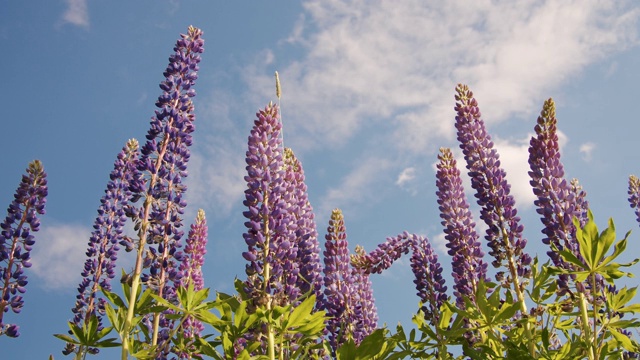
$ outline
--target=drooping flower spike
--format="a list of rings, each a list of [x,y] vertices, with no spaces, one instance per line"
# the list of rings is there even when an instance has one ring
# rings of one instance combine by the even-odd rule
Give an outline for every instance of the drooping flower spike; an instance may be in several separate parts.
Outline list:
[[[496,259],[491,263],[496,267],[506,267],[509,272],[502,282],[506,285],[513,284],[515,291],[521,294],[526,283],[525,279],[531,276],[530,266],[532,259],[524,250],[527,242],[522,235],[523,229],[515,207],[515,201],[510,192],[510,186],[506,180],[506,173],[500,166],[499,156],[490,137],[485,128],[477,102],[472,93],[466,85],[458,85],[456,89],[456,122],[457,136],[467,164],[468,173],[471,179],[471,184],[476,193],[477,202],[481,208],[481,218],[488,226],[485,237],[491,250],[489,254]]]
[[[466,197],[457,163],[450,149],[441,147],[438,157],[436,180],[438,203],[448,249],[448,253],[452,258],[452,275],[454,282],[454,294],[456,298],[456,304],[463,309],[465,305],[465,298],[470,300],[471,304],[475,303],[475,294],[477,289],[478,281],[490,281],[487,277],[487,265],[482,259],[484,255],[479,241],[472,215]]]
[[[23,269],[31,267],[30,253],[35,242],[33,233],[39,231],[40,221],[37,216],[45,213],[46,197],[48,193],[46,175],[42,163],[38,160],[34,160],[29,164],[15,193],[14,199],[8,207],[7,216],[0,225],[0,286],[1,291],[0,304],[0,335],[6,335],[14,338],[19,336],[19,325],[4,323],[4,316],[10,308],[14,313],[20,313],[24,303],[22,294],[26,293],[27,277]]]

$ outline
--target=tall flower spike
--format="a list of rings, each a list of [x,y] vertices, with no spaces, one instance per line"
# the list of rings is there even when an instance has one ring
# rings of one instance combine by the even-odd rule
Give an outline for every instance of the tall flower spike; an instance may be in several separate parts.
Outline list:
[[[481,218],[488,226],[485,237],[488,241],[491,250],[490,254],[496,259],[492,264],[496,267],[504,266],[508,269],[509,273],[505,280],[505,285],[513,283],[514,290],[518,293],[518,299],[523,301],[524,279],[531,277],[531,258],[524,250],[527,241],[522,236],[523,229],[515,207],[515,201],[510,192],[510,186],[506,180],[506,173],[500,166],[499,156],[485,128],[477,102],[472,93],[467,86],[459,84],[456,89],[456,121],[457,137],[466,160],[472,187],[476,192],[477,203],[481,206]]]
[[[436,194],[445,235],[447,242],[448,253],[452,258],[452,276],[454,280],[454,293],[457,305],[463,309],[465,305],[465,298],[469,299],[474,304],[478,280],[489,281],[487,275],[487,265],[482,259],[484,255],[481,249],[481,244],[478,239],[479,237],[475,230],[475,225],[464,191],[457,163],[450,149],[442,147],[438,156],[439,162],[437,166],[436,183],[438,190]]]
[[[638,223],[640,223],[640,179],[634,175],[629,176],[629,191],[628,189],[629,198],[628,198],[631,208],[634,209]]]
[[[444,302],[448,300],[446,293],[447,288],[442,273],[443,270],[439,262],[436,254],[433,250],[427,238],[415,235],[410,235],[406,238],[412,249],[412,255],[410,261],[415,278],[414,283],[416,286],[417,293],[423,305],[421,310],[423,310],[426,319],[432,324],[437,324],[439,320],[440,308]]]
[[[158,296],[168,299],[173,297],[173,283],[180,280],[177,262],[181,261],[183,254],[179,251],[182,234],[182,216],[186,203],[183,197],[186,190],[183,180],[187,175],[187,165],[190,155],[195,117],[192,99],[196,94],[193,87],[197,78],[198,65],[204,42],[201,29],[190,26],[187,33],[181,35],[174,48],[174,53],[169,58],[169,63],[164,73],[165,80],[159,84],[163,92],[157,99],[155,115],[151,120],[150,128],[146,136],[147,141],[141,149],[141,155],[137,165],[138,174],[132,182],[133,200],[144,199],[140,207],[130,206],[126,214],[134,219],[139,238],[137,245],[124,239],[123,244],[129,249],[137,248],[137,256],[132,281],[131,301],[135,300],[138,282],[141,280],[154,290]],[[130,306],[123,332],[127,338],[133,316],[133,307]],[[155,318],[151,344],[156,345],[160,318]],[[123,354],[128,353],[127,339],[123,339]],[[141,276],[143,264],[149,271]]]
[[[289,304],[299,297],[300,291],[296,286],[300,269],[297,262],[298,245],[295,239],[295,221],[291,214],[289,201],[295,192],[292,183],[285,180],[286,173],[282,153],[280,134],[281,124],[279,120],[277,106],[270,104],[258,113],[248,140],[246,188],[244,205],[249,209],[242,214],[248,219],[245,223],[247,230],[243,235],[249,251],[243,253],[243,257],[249,262],[246,267],[247,278],[245,291],[254,301],[255,305],[270,305],[273,301],[280,305]]]
[[[320,258],[319,254],[320,250],[317,236],[317,232],[314,213],[308,198],[304,172],[301,162],[295,156],[293,152],[290,148],[284,148],[285,181],[290,184],[292,191],[286,194],[291,197],[288,201],[290,205],[290,209],[289,213],[293,218],[295,225],[292,229],[295,233],[295,240],[297,244],[297,255],[296,259],[300,272],[296,284],[302,294],[305,294],[311,291],[315,294],[318,303],[322,295],[321,291],[322,285],[322,278]]]
[[[115,276],[115,269],[119,248],[119,244],[123,239],[123,228],[127,219],[124,209],[128,204],[131,194],[129,183],[136,170],[135,165],[138,158],[138,142],[134,139],[130,139],[117,156],[104,196],[101,199],[97,217],[96,217],[86,253],[87,257],[82,273],[82,279],[78,287],[78,293],[76,303],[72,311],[74,315],[72,322],[79,326],[89,323],[92,316],[96,316],[100,325],[102,315],[104,311],[104,299],[99,296],[101,289],[111,290],[111,281]],[[97,348],[91,350],[97,353]]]
[[[555,115],[555,105],[552,99],[548,99],[544,104],[535,128],[536,136],[531,138],[529,147],[530,183],[537,198],[534,203],[538,207],[537,211],[541,216],[541,220],[544,226],[542,232],[546,237],[541,241],[560,250],[567,249],[577,256],[581,257],[575,237],[575,227],[572,219],[576,217],[582,221],[584,213],[577,204],[578,197],[571,184],[564,179],[564,168],[561,162],[557,132],[557,121]],[[547,252],[554,265],[568,269],[572,269],[571,264],[564,262],[556,251],[552,249]],[[568,276],[561,276],[558,280],[558,285],[561,293],[568,289]]]
[[[0,226],[0,276],[2,296],[0,298],[0,335],[6,335],[10,337],[19,337],[19,326],[14,324],[5,324],[3,318],[5,313],[10,309],[15,313],[20,313],[24,303],[22,295],[26,292],[27,278],[23,269],[31,267],[30,252],[35,243],[35,239],[32,233],[37,232],[39,228],[40,222],[37,216],[45,213],[46,197],[48,193],[46,174],[40,161],[36,159],[29,164],[15,193],[14,199],[8,207],[7,216]]]

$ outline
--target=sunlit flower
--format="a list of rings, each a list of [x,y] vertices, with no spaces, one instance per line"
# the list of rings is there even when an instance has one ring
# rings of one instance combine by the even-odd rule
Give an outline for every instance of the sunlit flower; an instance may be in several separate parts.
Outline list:
[[[507,283],[517,282],[520,293],[524,287],[524,283],[515,278],[529,278],[531,274],[530,264],[532,259],[524,250],[527,242],[522,236],[523,229],[515,207],[515,201],[510,192],[510,186],[506,180],[506,172],[501,168],[499,157],[490,136],[486,131],[476,99],[466,85],[458,85],[456,89],[456,122],[457,136],[466,161],[472,187],[476,192],[477,203],[481,206],[481,218],[488,226],[485,237],[491,250],[489,254],[496,259],[491,263],[496,267],[502,266],[511,269],[510,274],[503,280]],[[509,266],[510,262],[514,264],[514,269]]]

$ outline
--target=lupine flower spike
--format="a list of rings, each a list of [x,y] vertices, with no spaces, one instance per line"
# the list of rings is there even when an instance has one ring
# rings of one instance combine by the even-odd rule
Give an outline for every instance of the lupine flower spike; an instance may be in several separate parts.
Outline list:
[[[204,257],[207,252],[206,248],[208,233],[207,223],[204,210],[199,209],[194,225],[192,223],[186,242],[184,258],[180,265],[179,269],[181,276],[179,285],[187,289],[191,283],[194,291],[201,291],[204,287],[204,283],[202,271],[202,267],[204,263]],[[185,320],[181,327],[184,338],[188,339],[200,334],[204,329],[204,325],[198,320],[190,317]],[[189,354],[177,354],[186,358]]]
[[[505,266],[509,272],[502,282],[507,287],[510,283],[518,295],[518,299],[522,302],[524,288],[526,281],[531,275],[530,263],[532,259],[524,250],[527,241],[522,236],[523,228],[518,217],[514,199],[510,192],[510,186],[506,180],[506,173],[500,166],[499,156],[485,128],[477,102],[472,93],[466,85],[458,85],[456,89],[456,121],[457,137],[466,160],[472,187],[476,192],[477,202],[481,207],[481,218],[488,226],[485,237],[491,249],[490,254],[496,259],[491,263],[496,267]],[[500,281],[504,274],[500,272],[497,277]]]
[[[640,225],[640,179],[634,175],[629,176],[629,191],[628,189],[629,198],[628,198],[631,208],[634,209],[636,215],[636,219]]]
[[[137,164],[138,175],[131,185],[135,200],[142,198],[144,203],[139,207],[130,206],[127,214],[135,220],[139,238],[137,244],[124,240],[123,244],[129,249],[137,248],[137,258],[132,279],[131,303],[136,297],[137,285],[141,279],[149,287],[153,288],[157,295],[169,299],[173,296],[173,283],[180,280],[177,262],[181,261],[180,242],[183,233],[181,216],[187,203],[183,198],[186,188],[182,181],[187,175],[187,163],[189,159],[195,120],[194,107],[191,98],[195,96],[194,86],[204,42],[201,29],[189,26],[187,34],[183,34],[177,42],[164,75],[166,79],[159,85],[163,92],[156,103],[157,109],[151,121],[151,127],[147,135],[147,141],[141,149],[141,156]],[[127,337],[133,315],[133,306],[130,306],[124,332]],[[153,331],[152,345],[157,344],[158,331]],[[127,341],[123,341],[123,358],[128,351]],[[154,320],[154,329],[158,328],[160,319],[157,315]],[[150,270],[141,278],[144,256],[144,266]],[[145,254],[145,244],[150,245]]]
[[[465,308],[465,298],[474,304],[478,281],[490,281],[487,277],[487,265],[482,259],[484,255],[475,228],[471,212],[469,208],[456,161],[450,149],[441,147],[438,157],[436,180],[438,203],[448,249],[448,253],[452,258],[452,275],[454,282],[454,294],[456,298],[456,304],[461,308]]]
[[[415,277],[414,283],[416,286],[417,294],[423,304],[422,309],[425,317],[433,326],[439,322],[440,308],[448,298],[446,291],[445,281],[441,274],[443,270],[441,265],[438,261],[437,255],[431,246],[427,238],[415,235],[410,235],[405,233],[404,237],[411,246],[412,254],[410,261],[412,270]]]
[[[332,350],[335,354],[336,349],[348,339],[352,338],[356,344],[360,343],[363,339],[377,328],[378,317],[369,277],[365,269],[351,266],[346,232],[343,215],[341,209],[333,209],[327,230],[324,255],[324,296],[320,308],[327,312],[326,330]],[[355,251],[358,258],[366,256],[364,249],[358,246]]]
[[[351,267],[351,286],[349,299],[352,305],[350,306],[353,310],[353,317],[350,322],[354,328],[353,333],[353,338],[356,345],[358,345],[377,328],[378,318],[377,310],[373,293],[372,283],[370,279],[370,273],[365,272],[362,268]],[[361,255],[365,253],[364,249],[360,246],[356,246],[355,253]]]
[[[294,225],[292,229],[297,246],[297,254],[296,259],[299,269],[299,275],[295,285],[300,289],[301,294],[305,294],[311,291],[316,295],[316,300],[319,304],[321,300],[322,275],[321,271],[322,267],[320,261],[320,250],[317,236],[317,232],[314,213],[308,198],[304,172],[301,162],[295,156],[293,152],[290,148],[284,148],[285,180],[291,190],[287,192],[289,207],[289,213],[293,218]]]
[[[138,158],[138,142],[134,139],[130,139],[118,155],[105,192],[98,210],[98,215],[94,223],[86,254],[87,256],[82,273],[82,279],[78,287],[78,293],[76,303],[72,311],[74,315],[72,322],[76,325],[81,327],[89,323],[92,316],[96,316],[100,327],[104,308],[105,299],[99,296],[101,289],[111,291],[111,281],[115,276],[115,269],[119,248],[119,243],[124,240],[123,229],[127,219],[124,209],[128,204],[131,194],[129,183],[136,170],[135,165]],[[72,344],[68,344],[63,353],[68,354],[76,350]],[[98,348],[88,349],[91,353],[98,353]],[[77,349],[77,351],[84,351],[84,349]]]
[[[496,274],[496,279],[501,282],[504,288],[512,289],[520,306],[520,314],[528,314],[524,294],[525,288],[531,275],[531,258],[524,250],[526,242],[522,235],[523,229],[515,207],[515,201],[510,192],[510,186],[506,180],[506,173],[500,166],[499,156],[490,137],[485,128],[477,102],[472,93],[467,86],[459,84],[456,89],[456,121],[457,137],[466,160],[468,172],[472,187],[476,192],[477,203],[481,208],[481,218],[488,226],[485,237],[491,249],[489,254],[496,259],[491,263],[496,267],[506,267],[507,274],[501,271]],[[536,346],[530,324],[525,324],[525,332],[528,339],[530,355],[534,355]]]
[[[15,194],[14,199],[8,207],[7,216],[0,226],[0,283],[2,293],[0,299],[0,334],[15,338],[19,336],[19,325],[4,323],[4,315],[10,309],[15,313],[20,313],[24,303],[22,294],[26,293],[27,277],[23,269],[31,267],[30,253],[35,242],[33,234],[39,230],[40,222],[37,216],[45,213],[46,197],[48,193],[46,176],[42,164],[39,160],[34,160],[28,166]]]
[[[343,343],[346,338],[347,334],[352,333],[353,329],[349,327],[349,313],[353,311],[349,308],[349,304],[352,277],[350,273],[348,241],[347,241],[343,215],[341,209],[333,209],[327,230],[324,254],[324,295],[321,307],[327,314],[326,329],[331,347],[335,351],[339,345]]]
[[[296,300],[301,293],[296,286],[298,280],[299,268],[296,260],[298,252],[293,230],[295,223],[289,211],[289,205],[287,201],[292,195],[286,191],[293,185],[285,181],[285,169],[282,152],[280,134],[281,125],[279,121],[277,106],[270,104],[264,109],[259,111],[248,141],[248,148],[246,161],[248,174],[245,178],[247,185],[244,204],[249,208],[243,213],[247,220],[245,224],[247,231],[243,235],[249,251],[243,253],[243,257],[249,262],[246,267],[247,278],[245,290],[256,306],[269,305],[273,302],[279,305],[286,305]]]
[[[379,274],[383,271],[387,269],[404,254],[408,254],[411,248],[411,244],[407,240],[408,234],[405,233],[396,237],[388,237],[385,242],[378,245],[378,247],[369,253],[359,253],[351,256],[351,263],[356,267],[364,270],[364,272],[368,274],[375,273]]]
[[[535,127],[536,136],[531,138],[529,147],[530,183],[537,198],[533,203],[538,207],[537,211],[544,226],[542,233],[546,236],[541,240],[546,244],[552,246],[559,250],[567,249],[581,259],[578,243],[575,239],[575,227],[572,219],[576,217],[583,223],[587,218],[582,218],[584,214],[576,202],[579,198],[571,184],[564,179],[564,167],[560,160],[560,155],[557,131],[557,121],[555,115],[555,105],[552,99],[548,99],[544,105]],[[563,260],[556,251],[552,249],[547,252],[555,266],[567,269],[572,269],[571,265]],[[561,276],[558,280],[559,293],[562,294],[568,290],[568,276]]]

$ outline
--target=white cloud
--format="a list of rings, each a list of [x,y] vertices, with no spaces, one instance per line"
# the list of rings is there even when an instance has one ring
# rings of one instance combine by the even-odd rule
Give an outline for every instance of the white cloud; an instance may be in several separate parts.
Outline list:
[[[87,2],[87,0],[66,0],[67,8],[61,18],[62,23],[67,23],[81,27],[88,28],[90,24]]]
[[[229,149],[214,143],[200,152],[192,152],[189,165],[190,173],[188,179],[187,201],[192,209],[202,208],[220,215],[227,215],[234,206],[242,203],[243,192],[246,186],[243,178],[246,172],[244,168],[244,159],[241,155],[243,149]]]
[[[484,119],[489,123],[503,121],[511,116],[531,113],[555,89],[589,64],[637,41],[636,21],[640,14],[640,9],[599,1],[481,1],[470,3],[466,1],[427,2],[417,1],[368,3],[360,0],[313,0],[306,3],[305,25],[297,24],[290,37],[308,48],[306,56],[279,69],[287,102],[286,113],[293,119],[286,129],[299,134],[300,146],[311,146],[311,139],[322,139],[315,145],[328,146],[342,144],[363,128],[378,123],[391,124],[396,146],[422,152],[433,139],[453,135],[453,95],[456,82],[466,82],[474,91],[482,108],[492,115]],[[260,93],[259,98],[272,93],[272,71],[263,64],[246,71],[246,78]]]
[[[203,208],[206,212],[223,216],[228,215],[233,207],[242,203],[243,193],[246,187],[244,179],[246,173],[245,166],[246,138],[248,134],[238,124],[246,124],[230,117],[230,108],[242,108],[246,104],[240,104],[228,93],[215,89],[211,97],[198,104],[198,110],[200,115],[196,121],[197,131],[195,135],[194,145],[189,162],[189,175],[187,179],[187,201],[193,214],[186,214],[194,219],[196,209]]]
[[[417,191],[415,187],[414,181],[416,177],[416,167],[408,167],[404,169],[398,176],[395,183],[400,188],[409,192],[413,195],[417,194]]]
[[[45,287],[53,289],[75,287],[79,282],[80,278],[80,274],[86,258],[85,254],[92,229],[78,225],[49,225],[42,227],[41,231],[36,234],[36,242],[32,253],[33,261],[32,270],[38,278],[42,279]]]
[[[391,162],[387,160],[375,157],[371,157],[363,161],[359,161],[352,171],[344,177],[337,187],[330,188],[321,201],[320,210],[319,214],[330,214],[331,210],[337,208],[345,209],[345,208],[369,202],[373,202],[380,193],[371,191],[372,187],[379,185],[380,181],[384,179],[383,173],[391,167]]]
[[[596,148],[596,144],[591,142],[587,142],[585,143],[580,145],[579,150],[583,157],[583,160],[587,161],[587,162],[591,160],[593,151]]]
[[[517,208],[522,209],[532,207],[535,199],[532,189],[529,183],[530,179],[528,172],[530,170],[528,160],[529,137],[518,141],[507,141],[500,139],[494,138],[495,147],[498,151],[502,168],[506,171],[506,178],[511,187],[510,193],[514,196]]]

